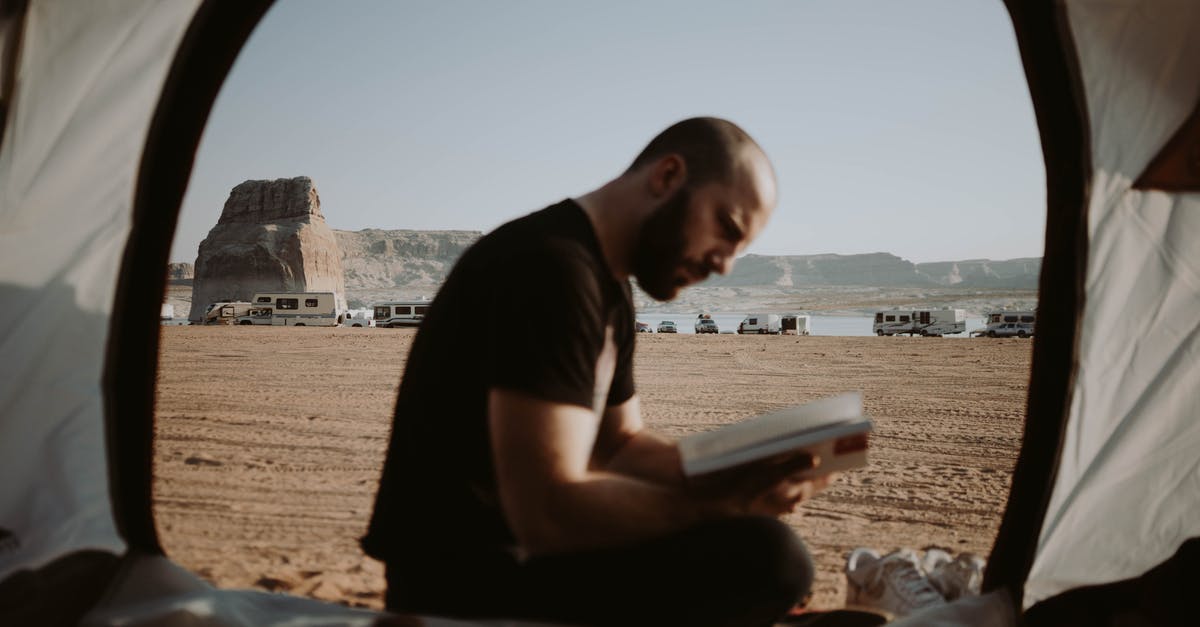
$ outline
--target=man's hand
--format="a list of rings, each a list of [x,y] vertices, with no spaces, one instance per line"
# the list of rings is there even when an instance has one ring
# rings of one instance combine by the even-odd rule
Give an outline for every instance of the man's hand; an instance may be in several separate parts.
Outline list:
[[[691,479],[689,483],[690,490],[696,497],[712,499],[721,504],[720,508],[733,515],[763,515],[776,516],[791,512],[803,501],[815,495],[836,479],[836,474],[812,476],[813,469],[819,468],[820,459],[803,452],[791,452],[745,466],[741,466]]]

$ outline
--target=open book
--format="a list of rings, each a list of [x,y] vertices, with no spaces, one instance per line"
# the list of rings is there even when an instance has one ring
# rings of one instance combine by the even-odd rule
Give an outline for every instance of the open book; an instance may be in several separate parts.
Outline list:
[[[685,475],[695,477],[758,462],[768,462],[781,456],[805,452],[820,458],[819,467],[801,474],[815,476],[865,465],[871,421],[863,415],[861,392],[855,391],[829,397],[762,415],[706,432],[683,437],[678,443]]]

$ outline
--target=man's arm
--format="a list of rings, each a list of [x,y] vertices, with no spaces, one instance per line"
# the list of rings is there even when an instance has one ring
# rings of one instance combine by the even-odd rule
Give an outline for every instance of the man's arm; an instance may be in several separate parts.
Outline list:
[[[639,396],[635,395],[620,405],[607,408],[600,423],[592,458],[593,468],[639,478],[655,483],[671,486],[682,487],[685,483],[680,455],[677,443],[644,428],[640,412]]]
[[[678,485],[669,485],[593,466],[592,461],[601,421],[591,410],[573,405],[542,400],[519,392],[499,388],[489,391],[489,428],[502,509],[521,547],[532,553],[553,553],[624,545],[679,529],[705,519],[741,513],[741,499],[694,498]],[[625,454],[613,449],[612,463]]]
[[[519,392],[496,388],[489,391],[489,428],[502,509],[521,547],[533,554],[567,552],[625,545],[680,529],[707,519],[740,515],[778,515],[792,510],[798,503],[825,486],[825,480],[796,482],[779,473],[764,490],[701,495],[687,489],[679,466],[677,450],[672,443],[634,427],[641,424],[634,404],[608,410],[606,417],[628,420],[624,428],[616,428],[620,423],[602,427],[602,420],[587,408],[547,401]]]

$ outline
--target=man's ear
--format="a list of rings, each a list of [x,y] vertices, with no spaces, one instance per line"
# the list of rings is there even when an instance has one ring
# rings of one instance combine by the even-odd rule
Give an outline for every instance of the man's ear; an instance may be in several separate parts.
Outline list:
[[[653,197],[658,198],[671,195],[685,183],[687,176],[686,164],[680,155],[672,153],[660,158],[652,164],[648,181],[649,191]]]

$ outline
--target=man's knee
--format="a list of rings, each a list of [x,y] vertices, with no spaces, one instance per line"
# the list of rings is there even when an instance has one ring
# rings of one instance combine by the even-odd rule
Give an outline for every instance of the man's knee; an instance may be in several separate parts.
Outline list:
[[[808,594],[812,586],[815,568],[808,550],[797,534],[786,524],[774,518],[764,517],[745,517],[731,520],[732,546],[744,554],[747,563],[744,575],[753,581],[747,583],[765,590],[773,590],[780,595],[798,600]]]

